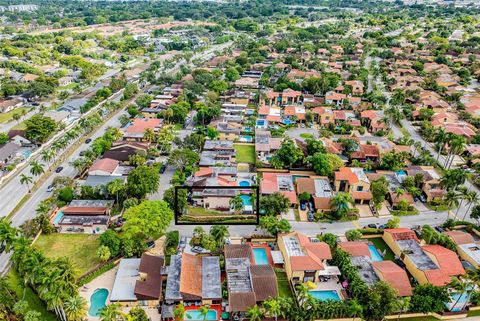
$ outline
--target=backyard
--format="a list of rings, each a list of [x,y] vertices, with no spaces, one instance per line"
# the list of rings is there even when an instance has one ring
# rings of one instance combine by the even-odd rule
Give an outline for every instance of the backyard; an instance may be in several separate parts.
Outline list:
[[[385,253],[384,258],[386,260],[394,260],[395,256],[394,254],[388,246],[383,240],[382,238],[368,238],[369,241],[373,243],[378,250],[382,253]]]
[[[95,267],[101,263],[101,260],[97,257],[96,253],[99,246],[99,242],[98,235],[68,234],[54,233],[56,234],[45,235],[41,235],[34,244],[34,247],[42,251],[46,256],[51,258],[66,257],[75,265],[77,274],[79,277]]]
[[[277,277],[278,289],[278,293],[279,297],[293,297],[293,296],[289,283],[286,273],[281,271],[276,270],[275,272]]]
[[[238,144],[234,144],[234,148],[236,152],[236,161],[239,163],[249,163],[254,164],[256,159],[255,149],[255,145],[249,145],[241,144],[243,145]]]

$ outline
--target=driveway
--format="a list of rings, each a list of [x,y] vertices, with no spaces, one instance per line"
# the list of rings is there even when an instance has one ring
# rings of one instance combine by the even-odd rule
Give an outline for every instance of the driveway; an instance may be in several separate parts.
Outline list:
[[[297,128],[293,128],[286,130],[285,135],[293,139],[298,139],[304,142],[305,138],[301,137],[302,134],[308,134],[313,135],[314,138],[319,138],[319,135],[317,130],[313,128],[307,128],[295,127]]]
[[[370,205],[362,205],[356,204],[357,205],[355,207],[359,210],[359,214],[360,218],[366,218],[373,217],[372,211],[371,210],[369,206]]]

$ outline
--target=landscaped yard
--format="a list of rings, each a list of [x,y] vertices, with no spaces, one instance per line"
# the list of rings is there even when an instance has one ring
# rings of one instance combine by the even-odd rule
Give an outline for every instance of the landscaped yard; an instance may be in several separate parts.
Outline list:
[[[13,115],[19,113],[21,116],[21,114],[23,110],[28,111],[29,109],[29,107],[20,107],[22,108],[17,108],[9,112],[5,113],[0,113],[0,123],[3,123],[8,121],[12,119]]]
[[[280,297],[293,297],[293,295],[290,287],[289,284],[286,273],[284,272],[279,271],[275,271],[277,277],[278,289],[278,293]]]
[[[197,206],[189,206],[187,212],[189,215],[202,216],[221,215],[229,215],[229,212],[225,212],[208,210],[203,207]]]
[[[369,238],[368,240],[373,243],[378,250],[383,253],[385,251],[384,259],[387,260],[394,260],[395,255],[394,254],[385,242],[384,242],[382,238]]]
[[[99,235],[67,234],[56,233],[49,235],[41,235],[34,244],[34,247],[42,251],[46,256],[51,258],[66,257],[74,264],[77,270],[77,275],[80,276],[92,269],[101,263],[100,259],[97,257],[96,253],[99,246]]]
[[[11,290],[15,292],[18,298],[21,299],[24,297],[25,301],[28,302],[29,308],[30,310],[34,310],[41,313],[40,320],[45,321],[53,321],[57,320],[53,314],[47,310],[45,305],[34,292],[29,286],[25,288],[24,283],[16,271],[12,268],[7,274],[8,280],[8,285]]]
[[[234,146],[236,153],[236,161],[239,163],[250,163],[254,164],[256,159],[255,149],[255,145],[243,145],[235,144]]]

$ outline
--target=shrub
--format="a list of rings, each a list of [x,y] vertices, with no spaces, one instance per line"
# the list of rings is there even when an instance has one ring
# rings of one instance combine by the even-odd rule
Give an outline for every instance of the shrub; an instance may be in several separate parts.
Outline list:
[[[346,237],[348,241],[356,241],[361,239],[362,235],[363,234],[359,231],[355,229],[351,229],[353,230],[348,230],[345,234]]]

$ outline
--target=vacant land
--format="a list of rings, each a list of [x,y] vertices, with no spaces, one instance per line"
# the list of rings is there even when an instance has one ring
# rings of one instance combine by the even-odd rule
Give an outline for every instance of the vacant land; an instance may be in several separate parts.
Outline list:
[[[256,159],[255,149],[255,145],[243,145],[235,144],[234,146],[236,153],[236,161],[239,163],[249,163],[254,164]]]
[[[66,234],[55,233],[50,235],[41,235],[34,244],[34,246],[43,252],[46,256],[51,258],[66,257],[74,264],[77,270],[77,275],[80,276],[92,269],[96,266],[101,263],[100,259],[97,257],[96,253],[99,246],[99,242],[98,235]]]

